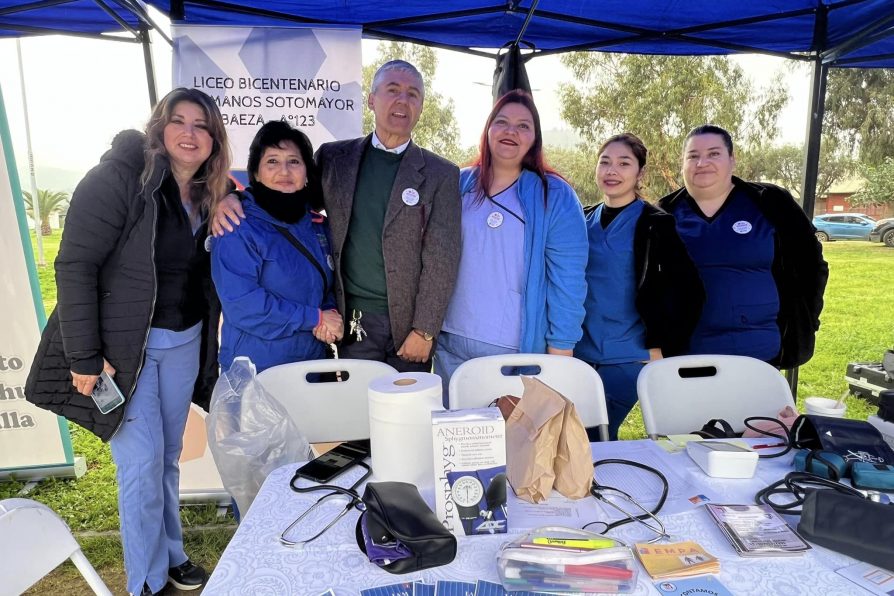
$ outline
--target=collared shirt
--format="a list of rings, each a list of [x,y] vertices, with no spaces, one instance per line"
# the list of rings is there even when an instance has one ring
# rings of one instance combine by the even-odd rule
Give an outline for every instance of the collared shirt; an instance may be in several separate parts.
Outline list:
[[[374,130],[372,134],[371,143],[373,147],[390,153],[398,154],[402,154],[406,149],[410,143],[409,139],[404,143],[394,148],[387,148],[380,140]]]

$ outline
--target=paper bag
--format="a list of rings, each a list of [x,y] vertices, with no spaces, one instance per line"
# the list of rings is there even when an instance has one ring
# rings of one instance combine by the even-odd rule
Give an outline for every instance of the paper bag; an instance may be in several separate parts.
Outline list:
[[[520,499],[533,503],[539,503],[549,498],[555,479],[553,468],[561,432],[565,399],[535,378],[521,376],[524,387],[523,399],[519,400],[506,422],[507,478],[515,493]]]
[[[559,439],[557,452],[554,464],[555,479],[554,488],[565,497],[572,499],[579,499],[588,496],[593,478],[593,463],[589,440],[586,430],[577,412],[574,403],[563,396],[559,396],[565,401],[562,429]]]

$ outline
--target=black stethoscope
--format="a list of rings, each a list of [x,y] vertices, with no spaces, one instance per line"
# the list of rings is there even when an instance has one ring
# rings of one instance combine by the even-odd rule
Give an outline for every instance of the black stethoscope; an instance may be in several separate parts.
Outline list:
[[[288,526],[281,534],[279,539],[282,544],[292,547],[305,545],[315,540],[321,536],[333,526],[353,508],[361,512],[365,510],[365,505],[358,491],[359,487],[369,478],[372,472],[370,465],[362,461],[356,461],[355,463],[366,470],[362,476],[347,488],[336,485],[324,484],[306,487],[295,486],[299,476],[298,471],[294,474],[289,484],[290,488],[297,493],[308,493],[320,491],[328,491],[328,493],[322,496]],[[349,497],[343,509],[324,527],[319,532],[307,539],[295,541],[286,538],[287,534],[307,516],[325,501],[334,497]]]
[[[615,459],[596,460],[593,465],[594,475],[589,492],[592,497],[621,513],[626,517],[613,522],[596,521],[585,524],[582,529],[594,524],[601,524],[606,527],[599,533],[604,535],[613,529],[629,523],[638,523],[644,526],[657,535],[647,542],[651,543],[671,539],[663,523],[657,516],[667,499],[669,488],[668,480],[661,471],[641,463],[629,460]],[[652,511],[646,509],[628,493],[620,489],[598,483],[596,471],[599,466],[611,464],[631,466],[648,472],[659,479],[662,484],[662,494]],[[612,498],[618,498],[631,504],[634,510],[640,512],[634,514],[615,503]]]

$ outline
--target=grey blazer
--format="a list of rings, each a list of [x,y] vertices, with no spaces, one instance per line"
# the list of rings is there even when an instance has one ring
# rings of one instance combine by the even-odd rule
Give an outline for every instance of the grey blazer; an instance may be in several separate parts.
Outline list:
[[[439,333],[455,284],[461,251],[461,205],[459,187],[459,170],[453,163],[411,142],[405,151],[393,185],[384,221],[382,245],[385,266],[390,322],[395,349],[399,348],[413,328],[435,335]],[[342,252],[348,231],[360,163],[364,151],[370,144],[371,136],[324,144],[317,150],[316,161],[321,170],[324,200],[332,237],[332,252],[336,267],[336,297],[340,312],[347,317],[342,279]],[[419,195],[418,203],[411,206],[404,203],[402,196],[405,189],[415,189]]]

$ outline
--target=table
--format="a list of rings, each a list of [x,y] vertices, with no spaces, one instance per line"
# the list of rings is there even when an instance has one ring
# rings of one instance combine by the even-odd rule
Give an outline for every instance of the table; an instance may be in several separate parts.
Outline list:
[[[320,495],[295,494],[288,485],[297,464],[290,464],[273,471],[268,477],[217,565],[204,591],[203,595],[264,596],[316,596],[331,588],[337,596],[355,595],[367,587],[420,579],[430,584],[442,579],[474,582],[479,579],[497,581],[496,554],[500,546],[513,537],[505,535],[460,537],[456,559],[449,565],[405,575],[392,575],[371,564],[357,547],[354,533],[358,512],[354,509],[318,540],[302,548],[288,548],[279,542],[280,533]],[[661,516],[674,541],[694,540],[722,561],[719,579],[733,594],[792,595],[812,594],[849,596],[866,592],[834,572],[856,562],[853,558],[816,546],[803,557],[740,558],[705,511],[693,506],[689,511]],[[685,453],[665,454],[649,440],[591,444],[594,460],[617,454],[619,449],[631,453],[630,459],[639,460],[638,454],[659,453],[679,476],[705,492],[714,494],[718,503],[751,503],[757,490],[780,478],[791,469],[792,453],[772,460],[761,460],[755,478],[744,480],[717,479],[706,476]],[[650,538],[648,531],[629,523],[609,534],[630,544]],[[344,502],[333,498],[333,503],[308,517],[309,523],[313,524],[341,509]],[[641,570],[635,595],[659,594],[648,575]],[[361,474],[356,467],[337,480],[340,485],[347,485]],[[514,503],[510,499],[510,527]]]

